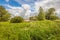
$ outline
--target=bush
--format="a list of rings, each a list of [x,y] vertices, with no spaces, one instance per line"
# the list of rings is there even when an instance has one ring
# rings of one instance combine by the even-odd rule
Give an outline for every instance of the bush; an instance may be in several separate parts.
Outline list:
[[[51,15],[50,20],[55,20],[59,18],[56,16],[52,16]]]
[[[19,16],[15,16],[14,18],[11,18],[10,22],[13,23],[18,23],[23,22],[23,18]]]

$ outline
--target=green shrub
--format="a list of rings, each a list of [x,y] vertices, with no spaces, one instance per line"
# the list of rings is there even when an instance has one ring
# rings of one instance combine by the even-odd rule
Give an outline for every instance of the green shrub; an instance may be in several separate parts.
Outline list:
[[[15,16],[14,18],[11,18],[10,22],[13,23],[18,23],[23,22],[23,18],[19,16]]]

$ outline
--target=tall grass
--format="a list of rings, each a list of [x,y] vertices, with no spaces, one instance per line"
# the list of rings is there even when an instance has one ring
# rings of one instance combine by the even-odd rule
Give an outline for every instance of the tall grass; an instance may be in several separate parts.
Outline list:
[[[4,22],[0,22],[0,40],[60,40],[60,21],[38,21],[36,22],[30,22],[18,23],[14,23]]]

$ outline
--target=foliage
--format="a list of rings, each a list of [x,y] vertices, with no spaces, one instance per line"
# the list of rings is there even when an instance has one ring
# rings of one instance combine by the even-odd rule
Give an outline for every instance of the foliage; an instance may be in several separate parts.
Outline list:
[[[56,16],[50,16],[52,17],[49,19],[54,20],[60,19]]]
[[[45,20],[45,13],[42,7],[40,7],[38,17],[37,16],[38,20]]]
[[[0,6],[0,21],[8,21],[10,17],[10,15],[3,6]]]
[[[13,23],[18,23],[23,22],[23,18],[19,16],[15,16],[14,18],[11,18],[10,22]]]
[[[46,19],[49,20],[55,20],[59,17],[57,17],[55,12],[55,8],[49,8],[47,14],[46,15]]]
[[[38,21],[36,22],[32,22],[26,23],[28,22],[20,23],[14,23],[4,22],[0,22],[0,40],[60,40],[60,21]]]

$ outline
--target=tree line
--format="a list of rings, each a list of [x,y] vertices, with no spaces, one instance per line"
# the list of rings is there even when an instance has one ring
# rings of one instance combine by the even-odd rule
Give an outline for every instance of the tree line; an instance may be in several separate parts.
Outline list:
[[[44,10],[41,6],[39,9],[39,14],[35,16],[31,17],[30,16],[30,20],[36,20],[34,21],[39,20],[39,21],[44,20],[55,20],[60,18],[58,17],[56,12],[54,11],[56,11],[55,8],[50,8],[46,11],[44,11]]]
[[[40,20],[38,21],[45,20],[54,20],[59,19],[59,17],[55,15],[58,13],[55,12],[55,8],[50,8],[46,11],[44,11],[44,10],[41,6],[39,9],[39,14],[35,16],[29,18],[30,21],[35,21]],[[11,14],[2,6],[0,6],[0,22],[4,21],[3,22],[9,21],[13,23],[17,23],[22,22],[25,20],[23,18],[19,16],[14,16],[16,17],[11,18]]]

